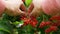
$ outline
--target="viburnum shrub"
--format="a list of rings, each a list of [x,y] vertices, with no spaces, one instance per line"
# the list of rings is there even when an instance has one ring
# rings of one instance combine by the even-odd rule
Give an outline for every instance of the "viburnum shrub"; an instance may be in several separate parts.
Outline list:
[[[2,17],[0,19],[0,34],[60,34],[60,0],[0,0],[0,15],[3,13]],[[5,8],[5,12],[4,10]],[[4,2],[4,3],[3,4],[3,2]]]

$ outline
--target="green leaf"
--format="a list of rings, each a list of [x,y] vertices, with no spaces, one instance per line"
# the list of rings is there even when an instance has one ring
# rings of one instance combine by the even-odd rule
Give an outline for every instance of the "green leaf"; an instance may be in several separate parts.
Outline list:
[[[53,34],[53,30],[52,32],[49,33],[52,34]]]
[[[22,20],[18,21],[13,22],[14,25],[23,24],[24,24],[24,21]]]
[[[25,22],[22,20],[21,19],[20,24],[23,24]]]
[[[25,4],[27,7],[31,4],[32,0],[25,0]]]
[[[22,20],[18,21],[16,21],[11,24],[15,25],[17,27],[21,27],[24,23],[24,21]]]
[[[58,30],[57,31],[52,33],[53,34],[60,34],[60,29]]]
[[[20,33],[17,34],[34,34],[34,28],[32,26],[28,25],[21,28],[18,28],[18,32]]]
[[[0,34],[10,34],[8,32],[1,30],[0,29]]]
[[[15,25],[17,25],[21,22],[16,21],[12,23]]]
[[[2,14],[4,15],[2,16],[4,20],[9,20],[13,22],[17,21],[21,20],[20,19],[19,20],[20,16],[10,16],[6,14]]]
[[[42,22],[43,18],[42,16],[36,18],[38,21],[37,27],[38,29],[41,22]]]
[[[0,20],[0,30],[6,31],[7,32],[11,34],[12,33],[13,34],[13,28],[8,20],[7,21],[5,20]]]

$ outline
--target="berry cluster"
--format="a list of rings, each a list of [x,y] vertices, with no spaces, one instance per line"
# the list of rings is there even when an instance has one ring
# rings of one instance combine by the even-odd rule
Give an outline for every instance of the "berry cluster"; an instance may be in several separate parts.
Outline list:
[[[60,28],[57,27],[60,26],[60,16],[54,16],[50,18],[49,21],[42,21],[39,26],[39,28],[43,28],[47,26],[49,26],[45,29],[45,33],[47,34],[51,32],[56,31]],[[33,27],[37,27],[36,24],[37,26],[38,22],[35,17],[31,16],[33,17],[28,17],[28,18],[24,16],[20,19],[24,21],[23,27],[24,26],[25,26],[29,24]],[[56,22],[53,21],[54,19],[55,21]]]
[[[46,26],[51,25],[51,22],[49,21],[46,22],[42,21],[39,26],[39,28],[42,28]]]
[[[50,20],[60,20],[60,16],[52,16],[54,17],[50,18]]]
[[[24,17],[23,17],[20,19],[24,21],[24,24],[23,25],[25,26],[29,24],[33,27],[37,27],[36,26],[38,22],[35,17],[28,18]]]
[[[59,29],[55,26],[51,26],[45,30],[46,34],[48,34],[50,32],[57,31]]]
[[[39,26],[39,28],[44,28],[45,26],[49,26],[45,31],[46,34],[51,33],[49,32],[57,31],[58,30],[58,26],[60,26],[60,16],[54,16],[49,19],[50,20],[52,21],[42,21]],[[55,22],[51,22],[54,20],[55,20]]]

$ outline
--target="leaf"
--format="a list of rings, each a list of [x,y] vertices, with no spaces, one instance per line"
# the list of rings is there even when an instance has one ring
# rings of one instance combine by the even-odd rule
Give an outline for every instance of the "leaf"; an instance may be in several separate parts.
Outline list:
[[[21,19],[20,24],[23,24],[25,22],[22,20]]]
[[[60,29],[58,30],[57,31],[52,33],[53,34],[60,34]]]
[[[37,27],[38,29],[41,22],[42,22],[43,18],[42,16],[36,18],[38,21]]]
[[[34,28],[32,26],[28,25],[21,28],[18,28],[18,32],[20,33],[17,34],[34,34]]]
[[[15,25],[17,27],[21,27],[24,23],[24,21],[22,20],[18,21],[16,21],[11,24]]]
[[[53,34],[53,32],[50,32],[50,34]]]
[[[0,29],[0,34],[10,34],[8,32],[1,30]]]
[[[31,4],[32,0],[25,0],[25,4],[27,7]]]
[[[19,20],[20,16],[10,16],[6,14],[2,14],[4,15],[2,16],[4,20],[9,20],[13,22],[17,21],[21,20],[20,19]]]
[[[0,20],[0,32],[2,30],[7,32],[11,34],[13,34],[13,28],[8,20]]]

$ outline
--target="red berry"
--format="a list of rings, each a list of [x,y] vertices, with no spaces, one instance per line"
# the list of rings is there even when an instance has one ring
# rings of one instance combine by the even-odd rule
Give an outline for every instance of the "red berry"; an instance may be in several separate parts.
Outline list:
[[[44,23],[46,23],[46,25],[51,25],[51,23],[52,22],[48,21]]]
[[[51,20],[60,20],[60,16],[54,16],[49,19]]]
[[[37,23],[37,22],[32,21],[30,24],[34,27],[36,27]]]
[[[57,23],[53,23],[52,26],[57,26],[58,24]]]
[[[35,22],[31,22],[30,25],[34,27],[36,26]]]
[[[36,19],[36,18],[33,17],[29,18],[23,17],[21,19],[24,21],[24,25],[28,25],[29,24],[34,27],[36,27],[36,26],[38,22]]]
[[[55,26],[50,26],[52,27],[47,28],[45,31],[46,34],[48,34],[48,33],[53,31],[57,31],[59,29]]]
[[[42,21],[39,26],[41,28],[42,28],[47,25],[46,24],[44,21]]]
[[[57,26],[51,26],[50,29],[52,31],[57,31],[58,30]]]
[[[45,30],[45,33],[47,34],[52,31],[48,28]]]
[[[41,28],[45,27],[43,26],[51,25],[51,22],[49,21],[45,22],[43,21],[41,22],[39,27]]]
[[[36,27],[36,26],[38,22],[35,17],[31,16],[31,17],[30,21],[31,19],[30,24],[31,26]]]
[[[28,25],[30,21],[30,19],[26,18],[24,18],[23,21],[24,21],[24,25]]]
[[[54,23],[53,22],[52,26],[60,26],[60,21],[58,21]]]

